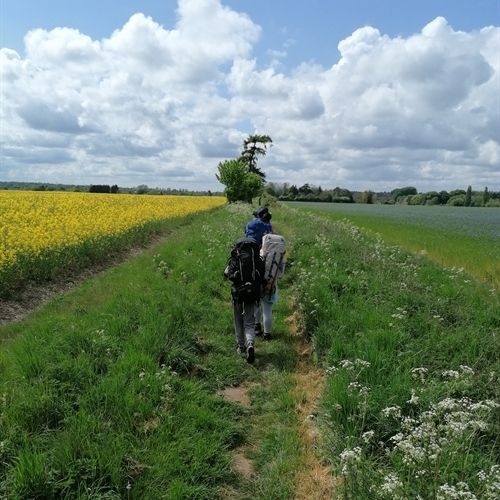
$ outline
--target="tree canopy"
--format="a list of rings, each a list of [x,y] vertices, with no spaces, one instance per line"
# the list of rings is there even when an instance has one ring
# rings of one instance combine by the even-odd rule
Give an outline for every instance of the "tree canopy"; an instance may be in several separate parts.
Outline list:
[[[265,180],[266,175],[257,165],[257,163],[259,156],[265,156],[267,152],[268,144],[270,148],[273,142],[270,136],[266,135],[252,135],[243,141],[243,148],[239,160],[243,162],[247,167],[249,172],[256,174]]]
[[[242,201],[251,202],[253,197],[257,196],[260,192],[262,188],[262,179],[254,173],[249,172],[246,165],[240,160],[225,160],[224,162],[219,162],[218,169],[219,174],[215,174],[218,181],[226,186],[224,193],[230,203],[238,201]]]
[[[228,160],[219,163],[218,168],[218,174],[215,174],[218,181],[225,186],[224,194],[227,198],[229,202],[242,201],[251,202],[253,198],[261,194],[265,183],[265,174],[261,169],[257,167],[257,163],[259,156],[265,156],[268,146],[272,146],[272,139],[267,135],[252,135],[243,141],[243,149],[238,159]]]

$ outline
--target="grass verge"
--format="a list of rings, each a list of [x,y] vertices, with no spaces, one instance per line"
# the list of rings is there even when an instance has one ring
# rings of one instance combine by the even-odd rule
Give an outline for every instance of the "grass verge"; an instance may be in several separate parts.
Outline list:
[[[368,237],[351,225],[285,207],[273,210],[276,230],[288,239],[289,266],[280,286],[280,300],[275,309],[275,339],[270,343],[258,342],[254,366],[236,355],[228,286],[222,276],[232,240],[240,237],[251,210],[245,206],[231,206],[201,216],[172,232],[168,240],[46,305],[24,321],[1,328],[0,377],[2,392],[0,420],[0,494],[6,498],[249,499],[337,498],[457,498],[466,494],[493,500],[499,480],[499,411],[500,307],[496,290],[483,287],[462,272],[445,270],[424,258]],[[249,407],[219,396],[225,388],[248,387]],[[252,462],[252,472],[246,477],[234,468],[235,452]],[[316,421],[321,433],[305,440],[304,419]],[[332,481],[323,489],[309,472],[316,466],[319,474],[330,473]],[[310,396],[312,386],[322,393],[317,406]]]

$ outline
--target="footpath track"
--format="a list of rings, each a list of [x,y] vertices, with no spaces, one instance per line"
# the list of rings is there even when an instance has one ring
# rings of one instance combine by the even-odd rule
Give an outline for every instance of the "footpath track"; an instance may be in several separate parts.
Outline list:
[[[29,396],[37,377],[26,364],[21,343],[30,347],[30,363],[36,363],[38,376],[42,376],[53,397],[46,411],[65,416],[53,422],[50,415],[20,424],[12,409],[12,416],[3,415],[7,435],[9,418],[14,428],[25,425],[31,429],[23,441],[9,443],[8,456],[0,470],[0,495],[63,495],[67,498],[83,498],[79,481],[84,481],[88,491],[102,491],[106,498],[154,499],[167,498],[275,499],[298,500],[331,498],[335,485],[328,466],[320,460],[321,439],[315,426],[317,403],[322,388],[323,371],[312,362],[311,344],[300,330],[292,284],[284,281],[274,313],[273,341],[257,340],[255,364],[249,365],[235,353],[228,282],[219,279],[232,241],[239,236],[252,210],[247,205],[215,211],[117,259],[60,282],[28,290],[15,301],[1,303],[0,337],[4,340],[0,361],[5,375],[18,364],[28,373],[9,383],[30,402],[19,399],[19,407],[36,406],[36,397]],[[143,383],[151,378],[163,377],[175,395],[156,398],[151,383],[134,389],[134,396],[120,381],[136,377]],[[86,438],[79,458],[61,457],[62,441],[78,444],[82,431]],[[28,451],[45,463],[35,477],[28,460],[25,470],[15,457]],[[288,257],[293,260],[293,228],[281,227],[278,215],[276,227],[286,238],[290,249]],[[82,345],[78,363],[84,368],[83,356],[90,364],[89,379],[75,364],[75,346]],[[226,401],[229,406],[217,414],[217,399]],[[61,386],[62,365],[69,379]],[[148,361],[152,351],[157,371]],[[58,470],[47,469],[58,459]],[[78,422],[74,438],[71,421]],[[64,396],[70,394],[73,401],[69,406]],[[93,401],[95,391],[105,393]],[[138,405],[147,400],[149,410]],[[86,418],[93,420],[85,432]],[[88,463],[89,472],[84,472],[82,463]],[[39,361],[31,359],[35,348]],[[104,427],[96,423],[102,418]]]

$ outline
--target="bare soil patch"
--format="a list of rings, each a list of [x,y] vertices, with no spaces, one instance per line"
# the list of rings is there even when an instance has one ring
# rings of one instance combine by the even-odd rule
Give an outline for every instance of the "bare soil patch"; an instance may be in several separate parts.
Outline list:
[[[238,449],[233,451],[232,455],[233,459],[233,470],[238,473],[242,475],[246,479],[250,478],[254,472],[254,466],[253,461],[244,456],[244,449]]]
[[[160,242],[164,237],[153,237],[147,245],[140,245],[119,253],[106,261],[92,266],[75,273],[62,273],[60,277],[49,282],[40,285],[34,284],[29,285],[17,292],[13,298],[4,300],[0,300],[0,327],[10,323],[20,321],[25,318],[33,311],[46,303],[53,298],[67,293],[87,280],[94,278],[115,266],[128,260],[141,253],[151,246]]]
[[[236,402],[242,405],[242,406],[249,407],[251,404],[248,394],[249,387],[238,386],[240,387],[228,387],[217,393],[221,396],[230,401]]]
[[[254,473],[254,465],[252,460],[248,459],[245,455],[245,448],[241,447],[232,451],[232,469],[246,479],[250,478]],[[230,401],[236,402],[245,407],[251,407],[251,401],[248,395],[249,386],[239,386],[237,387],[227,387],[217,393],[221,396]],[[222,498],[236,498],[234,495],[232,496],[226,496]]]
[[[294,390],[297,403],[296,411],[300,424],[300,432],[305,448],[302,470],[296,479],[295,500],[302,500],[328,500],[332,498],[335,487],[335,481],[331,473],[330,467],[321,462],[316,451],[317,448],[321,448],[321,436],[315,424],[315,420],[317,412],[317,405],[323,389],[324,381],[324,372],[312,364],[312,344],[306,341],[304,334],[300,331],[297,312],[288,319],[291,335],[294,340],[295,346],[299,355],[299,362],[297,371],[293,376],[295,383]]]

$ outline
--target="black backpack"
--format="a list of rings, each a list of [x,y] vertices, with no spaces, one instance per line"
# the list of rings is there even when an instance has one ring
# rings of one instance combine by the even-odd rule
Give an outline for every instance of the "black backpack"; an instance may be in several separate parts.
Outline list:
[[[260,250],[258,244],[252,238],[240,238],[234,243],[228,263],[228,277],[233,283],[232,293],[235,300],[239,303],[250,304],[255,303],[260,301],[262,280],[264,275],[264,263],[260,256]]]

